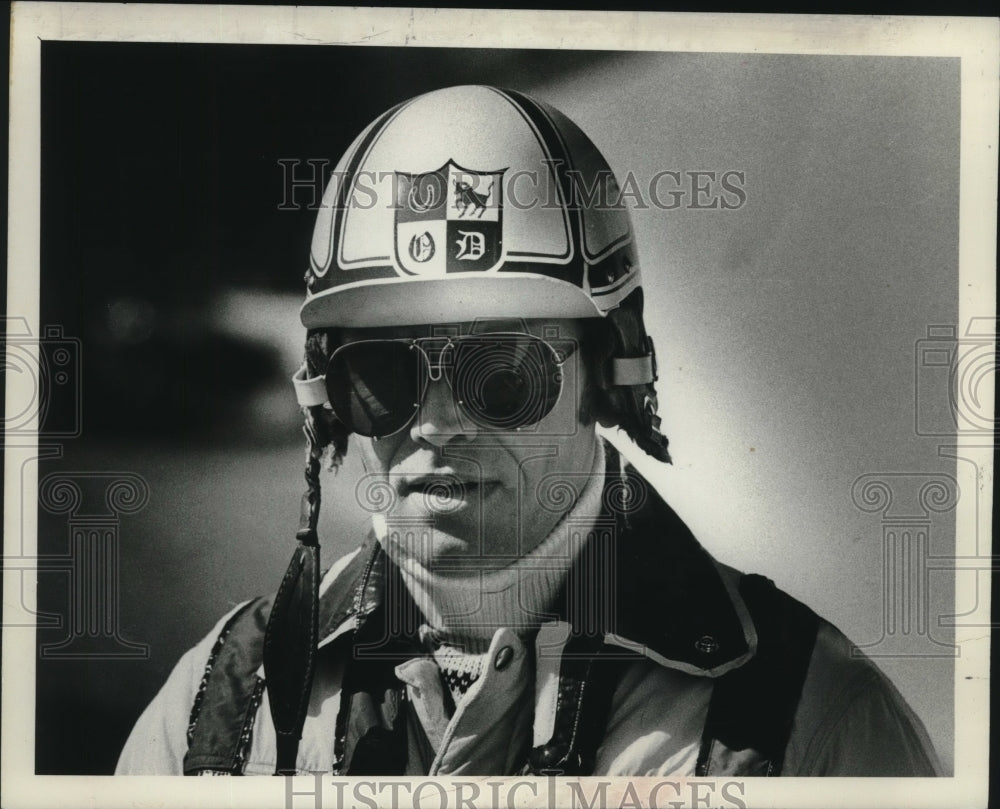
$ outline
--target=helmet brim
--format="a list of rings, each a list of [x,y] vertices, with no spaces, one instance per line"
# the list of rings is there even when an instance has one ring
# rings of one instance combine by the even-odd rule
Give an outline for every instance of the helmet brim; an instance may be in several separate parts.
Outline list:
[[[305,328],[367,328],[464,322],[483,318],[570,319],[603,317],[593,299],[577,286],[568,282],[535,274],[507,272],[458,277],[454,274],[424,278],[383,279],[338,286],[309,297],[301,308],[300,317]]]

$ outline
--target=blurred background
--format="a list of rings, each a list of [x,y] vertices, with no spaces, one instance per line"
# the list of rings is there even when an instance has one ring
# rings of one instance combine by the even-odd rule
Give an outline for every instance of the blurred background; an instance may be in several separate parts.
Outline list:
[[[288,379],[297,366],[304,333],[297,320],[313,220],[311,188],[299,185],[290,206],[283,160],[298,161],[297,180],[308,180],[311,160],[334,164],[356,134],[386,107],[418,93],[451,84],[488,83],[526,91],[556,105],[583,127],[621,177],[630,172],[643,184],[660,171],[744,172],[745,203],[732,210],[692,207],[691,189],[677,209],[632,208],[647,294],[647,322],[659,352],[661,406],[675,464],[668,468],[629,453],[718,559],[768,576],[870,650],[926,724],[947,769],[951,770],[954,684],[949,630],[937,620],[954,612],[953,573],[932,571],[924,583],[925,624],[886,640],[883,520],[851,499],[862,475],[954,476],[955,462],[937,454],[938,439],[915,430],[915,394],[922,369],[915,352],[931,326],[957,324],[959,64],[947,59],[441,49],[45,42],[42,47],[42,323],[80,341],[73,382],[53,397],[47,419],[81,428],[56,458],[39,461],[39,476],[133,473],[148,484],[148,504],[118,520],[117,622],[122,640],[148,647],[148,656],[71,659],[41,655],[37,662],[36,770],[40,774],[110,773],[130,727],[181,656],[234,604],[275,588],[294,545],[303,456],[299,416]],[[352,493],[358,462],[350,452],[344,470],[325,481],[321,536],[326,564],[355,546],[367,525]],[[40,574],[39,609],[64,621],[37,633],[40,646],[59,644],[70,633],[73,587],[69,571]],[[72,517],[39,508],[39,553],[69,554]],[[932,514],[926,549],[943,558],[954,553],[953,513]],[[102,512],[102,489],[84,486],[79,514]]]

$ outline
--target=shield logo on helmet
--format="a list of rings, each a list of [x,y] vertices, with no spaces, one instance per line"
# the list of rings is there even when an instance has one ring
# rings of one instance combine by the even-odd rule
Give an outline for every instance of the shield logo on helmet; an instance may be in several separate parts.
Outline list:
[[[506,169],[486,172],[467,170],[450,161],[436,171],[420,174],[396,172],[395,229],[395,261],[400,274],[425,276],[464,272],[481,272],[495,269],[503,260],[502,222],[503,218],[503,176]]]

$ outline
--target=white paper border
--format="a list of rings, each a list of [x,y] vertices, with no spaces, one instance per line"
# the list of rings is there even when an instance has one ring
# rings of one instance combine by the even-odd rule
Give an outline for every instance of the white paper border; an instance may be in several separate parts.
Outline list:
[[[374,9],[210,6],[14,3],[11,32],[8,312],[25,317],[33,335],[39,334],[40,108],[41,40],[61,40],[436,47],[541,48],[957,57],[961,59],[960,273],[960,324],[977,317],[995,318],[995,231],[997,216],[998,21],[994,19],[807,16],[424,9]],[[94,806],[99,807],[314,806],[315,779],[295,778],[293,790],[304,793],[288,805],[287,779],[33,776],[35,692],[33,631],[6,627],[3,634],[2,761],[4,807]],[[985,806],[988,768],[989,632],[981,627],[956,627],[961,656],[956,661],[954,777],[937,779],[749,779],[739,797],[750,807],[909,806]],[[36,529],[35,464],[22,464],[34,448],[8,435],[5,456],[4,557],[34,554]],[[993,472],[991,443],[960,436],[958,454],[974,463],[958,463],[957,474],[961,491],[979,490],[980,513],[958,506],[956,556],[977,567],[976,537],[991,537]],[[32,578],[5,564],[4,621],[35,605]],[[537,798],[527,786],[513,796],[516,806],[548,806],[549,784],[535,778]],[[11,375],[7,380],[7,407],[24,399],[30,380]],[[322,805],[338,806],[332,775],[322,778]],[[980,590],[980,614],[989,615],[989,586]],[[631,779],[641,796],[658,779]],[[569,806],[567,786],[560,782],[556,803]],[[437,790],[426,792],[424,806],[439,806]],[[979,554],[990,554],[990,541],[980,541]],[[619,792],[611,789],[608,805],[617,806]],[[586,779],[585,795],[592,795],[595,779]],[[710,805],[719,805],[720,793],[715,791]],[[23,592],[26,604],[11,603]],[[454,779],[434,779],[446,787]]]

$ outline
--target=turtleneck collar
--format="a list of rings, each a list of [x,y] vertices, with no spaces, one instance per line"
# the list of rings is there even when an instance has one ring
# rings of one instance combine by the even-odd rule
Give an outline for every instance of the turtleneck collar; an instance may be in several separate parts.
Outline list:
[[[411,558],[402,556],[386,539],[387,529],[385,515],[375,515],[373,522],[376,537],[400,571],[405,585],[430,626],[433,640],[460,645],[470,651],[485,651],[497,628],[508,627],[521,634],[527,634],[542,622],[557,595],[568,570],[575,560],[600,512],[606,459],[603,442],[597,438],[591,476],[575,503],[539,545],[510,565],[496,570],[474,571],[466,575],[438,574]]]

